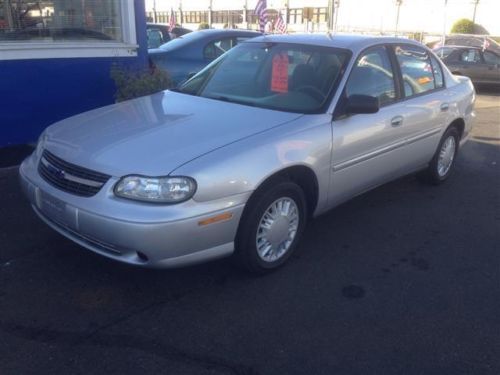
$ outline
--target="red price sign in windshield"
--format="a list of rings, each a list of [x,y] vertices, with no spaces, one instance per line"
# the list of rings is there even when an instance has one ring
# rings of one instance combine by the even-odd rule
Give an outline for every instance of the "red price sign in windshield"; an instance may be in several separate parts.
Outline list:
[[[273,57],[272,66],[271,91],[281,93],[288,93],[288,66],[289,62],[288,55],[289,54],[281,52]]]

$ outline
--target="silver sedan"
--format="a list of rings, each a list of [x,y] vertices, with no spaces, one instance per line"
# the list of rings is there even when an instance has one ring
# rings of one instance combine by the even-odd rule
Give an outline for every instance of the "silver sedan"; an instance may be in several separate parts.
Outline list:
[[[302,36],[263,36],[241,44],[215,61],[179,88],[84,113],[52,125],[41,136],[36,150],[20,167],[21,182],[35,212],[52,228],[84,247],[109,258],[134,265],[152,267],[176,267],[233,255],[252,271],[263,272],[281,266],[294,252],[308,220],[363,192],[403,175],[419,171],[423,179],[434,184],[442,183],[451,173],[458,149],[466,141],[472,126],[475,93],[469,78],[453,76],[432,52],[420,44],[405,39],[352,36],[306,35]]]

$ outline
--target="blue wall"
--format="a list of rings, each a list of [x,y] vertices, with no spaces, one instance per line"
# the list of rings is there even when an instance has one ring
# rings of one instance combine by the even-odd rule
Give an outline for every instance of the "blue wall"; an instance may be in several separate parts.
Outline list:
[[[144,0],[134,0],[135,6],[137,33],[139,48],[137,57],[103,58],[42,59],[2,61],[0,56],[0,148],[9,145],[29,143],[36,141],[40,133],[49,125],[64,118],[98,107],[114,103],[115,86],[110,77],[110,69],[113,63],[133,67],[143,68],[147,66],[147,50],[145,9]]]

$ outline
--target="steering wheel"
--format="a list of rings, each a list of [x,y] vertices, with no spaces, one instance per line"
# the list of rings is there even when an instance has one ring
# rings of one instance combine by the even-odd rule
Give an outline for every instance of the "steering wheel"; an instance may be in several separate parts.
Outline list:
[[[307,94],[317,100],[321,102],[325,100],[326,96],[321,90],[314,86],[310,85],[305,85],[299,87],[295,89],[296,91],[303,92]]]

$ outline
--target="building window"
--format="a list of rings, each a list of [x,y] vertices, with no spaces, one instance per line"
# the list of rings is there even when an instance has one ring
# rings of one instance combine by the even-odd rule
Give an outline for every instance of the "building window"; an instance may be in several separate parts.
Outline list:
[[[242,11],[228,10],[225,10],[221,11],[214,11],[212,14],[212,23],[225,24],[232,25],[240,23],[244,22],[243,21],[243,13]]]
[[[314,8],[313,17],[313,22],[318,23],[322,23],[327,21],[327,8]]]
[[[302,14],[302,9],[290,9],[289,21],[290,24],[301,24],[303,23]]]
[[[189,23],[193,24],[205,22],[208,22],[208,12],[204,11],[184,11],[183,14],[183,19],[185,23]]]
[[[55,0],[51,1],[9,0],[0,0],[0,50],[5,58],[33,58],[56,57],[86,57],[99,56],[109,54],[102,48],[108,45],[113,45],[113,56],[125,56],[136,55],[134,45],[136,44],[135,17],[132,0]],[[70,45],[77,49],[76,56],[68,55]],[[2,53],[14,49],[16,57],[11,53]],[[24,54],[30,48],[30,55]],[[48,53],[51,48],[53,53]]]

